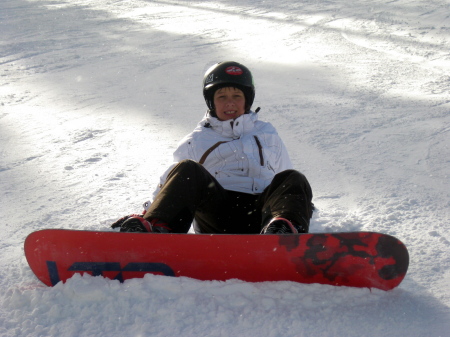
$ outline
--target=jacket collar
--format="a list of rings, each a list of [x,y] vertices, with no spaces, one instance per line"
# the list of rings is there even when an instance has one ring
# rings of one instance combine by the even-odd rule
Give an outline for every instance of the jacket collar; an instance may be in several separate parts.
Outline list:
[[[254,128],[255,123],[258,119],[257,113],[251,111],[247,114],[241,115],[241,116],[233,120],[222,121],[215,117],[213,117],[207,114],[200,123],[205,127],[205,126],[210,128],[223,136],[232,138],[236,139],[249,132]]]

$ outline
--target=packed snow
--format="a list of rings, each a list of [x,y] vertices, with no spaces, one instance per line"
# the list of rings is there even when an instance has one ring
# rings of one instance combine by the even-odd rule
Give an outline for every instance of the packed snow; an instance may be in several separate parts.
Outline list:
[[[450,42],[450,3],[446,0],[332,0],[328,1],[250,0],[186,1],[39,0],[1,0],[0,5],[0,191],[1,195],[0,336],[438,336],[450,336],[450,224],[449,220]],[[248,66],[253,71],[257,88],[254,108],[261,106],[260,118],[275,125],[287,146],[295,167],[307,176],[313,188],[316,210],[310,232],[375,231],[393,235],[405,242],[410,252],[410,268],[402,285],[391,291],[373,290],[287,282],[202,281],[153,275],[121,283],[100,277],[77,276],[50,289],[35,278],[24,257],[23,242],[31,231],[48,228],[109,231],[109,224],[121,216],[141,210],[142,203],[148,199],[179,140],[194,128],[207,109],[200,90],[203,72],[216,61],[235,60]]]

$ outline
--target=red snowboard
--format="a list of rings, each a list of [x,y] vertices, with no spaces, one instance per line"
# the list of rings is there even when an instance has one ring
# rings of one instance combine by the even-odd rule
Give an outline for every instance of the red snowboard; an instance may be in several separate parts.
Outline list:
[[[147,273],[160,274],[170,276],[184,276],[202,280],[217,280],[238,279],[251,282],[272,281],[293,281],[303,283],[315,283],[344,286],[376,288],[389,290],[399,285],[407,271],[409,260],[408,251],[402,242],[392,236],[369,232],[302,234],[292,235],[235,235],[157,234],[83,231],[50,229],[38,231],[30,234],[25,241],[25,254],[33,273],[45,284],[51,286],[61,281],[65,281],[76,273],[88,273],[122,281],[126,279],[143,277]]]

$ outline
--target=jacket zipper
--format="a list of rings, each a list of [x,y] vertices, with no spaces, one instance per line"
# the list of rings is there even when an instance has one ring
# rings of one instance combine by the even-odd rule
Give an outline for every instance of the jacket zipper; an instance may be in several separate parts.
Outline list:
[[[263,166],[264,166],[264,161],[262,145],[261,145],[260,141],[256,135],[254,135],[254,138],[257,144],[259,152],[260,160],[260,165]]]

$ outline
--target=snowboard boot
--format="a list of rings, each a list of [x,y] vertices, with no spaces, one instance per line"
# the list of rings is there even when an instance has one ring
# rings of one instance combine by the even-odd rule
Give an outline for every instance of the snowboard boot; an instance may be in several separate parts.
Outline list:
[[[170,233],[171,229],[168,224],[158,219],[154,218],[149,221],[138,215],[134,215],[129,217],[124,221],[120,225],[120,232],[141,232],[164,233]]]
[[[151,232],[158,233],[171,233],[172,231],[172,230],[167,223],[162,220],[155,218],[151,219],[150,218]]]
[[[284,218],[278,217],[274,217],[276,218],[271,219],[267,225],[262,228],[261,234],[298,234],[299,232],[303,232],[298,226],[294,224],[290,221]]]

